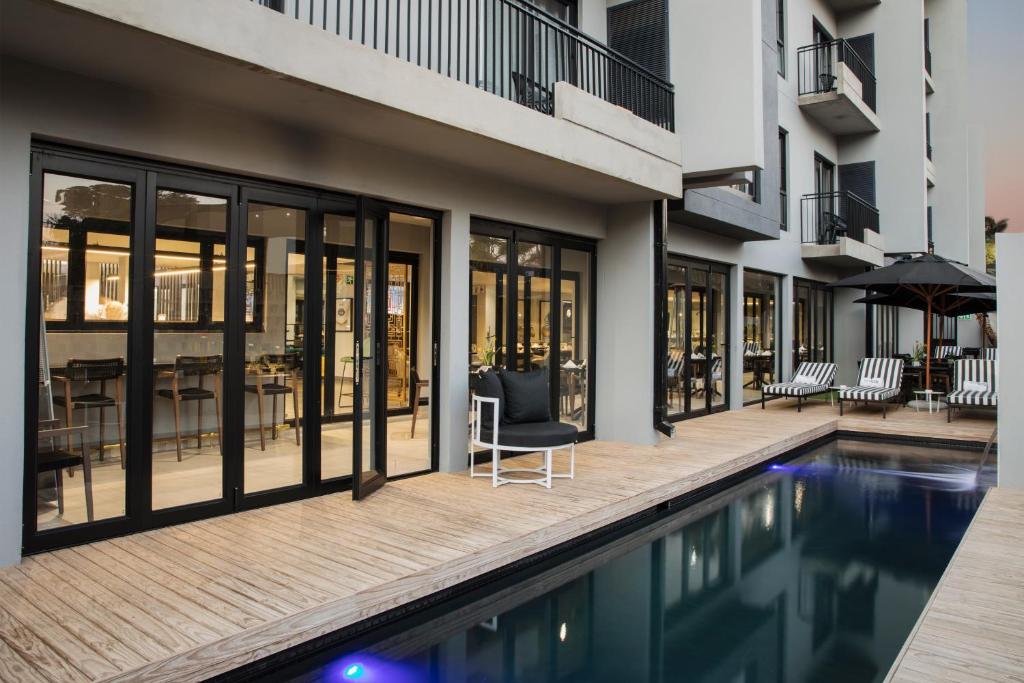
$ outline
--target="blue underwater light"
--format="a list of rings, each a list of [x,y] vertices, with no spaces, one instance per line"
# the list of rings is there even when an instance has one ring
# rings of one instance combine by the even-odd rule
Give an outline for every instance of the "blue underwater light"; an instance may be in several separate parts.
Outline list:
[[[357,680],[361,678],[365,672],[364,667],[358,663],[355,663],[348,665],[344,668],[342,673],[345,680]]]

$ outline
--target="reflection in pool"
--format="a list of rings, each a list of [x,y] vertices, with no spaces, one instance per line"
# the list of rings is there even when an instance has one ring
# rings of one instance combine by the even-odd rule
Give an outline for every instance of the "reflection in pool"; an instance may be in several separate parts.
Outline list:
[[[596,549],[517,583],[503,584],[484,597],[389,632],[383,639],[326,652],[273,673],[273,680],[426,683],[445,681],[490,682],[653,682],[878,681],[884,677],[930,595],[985,492],[974,478],[975,453],[840,440],[778,466]]]

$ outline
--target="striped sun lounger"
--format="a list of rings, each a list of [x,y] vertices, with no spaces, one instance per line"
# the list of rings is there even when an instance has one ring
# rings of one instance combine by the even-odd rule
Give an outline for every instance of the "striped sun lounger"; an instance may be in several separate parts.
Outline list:
[[[843,402],[881,403],[882,407],[883,420],[886,416],[886,404],[900,395],[904,363],[902,359],[894,358],[865,358],[861,364],[856,386],[840,389],[839,394],[840,415],[843,415]]]
[[[802,408],[802,401],[808,397],[814,395],[824,393],[830,390],[838,368],[834,363],[802,362],[797,368],[792,381],[788,382],[771,384],[762,387],[761,407],[765,409],[765,398],[769,395],[793,397],[797,398],[798,413]]]
[[[947,422],[951,421],[954,407],[998,407],[997,361],[987,360],[969,359],[954,362],[954,389],[947,397]]]
[[[950,356],[959,357],[963,355],[963,351],[962,347],[956,346],[941,345],[933,347],[933,359],[939,360],[943,360]]]

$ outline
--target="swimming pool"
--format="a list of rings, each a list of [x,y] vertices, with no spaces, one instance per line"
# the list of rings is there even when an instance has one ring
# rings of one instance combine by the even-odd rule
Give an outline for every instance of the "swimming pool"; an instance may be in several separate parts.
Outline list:
[[[733,683],[776,681],[867,682],[883,679],[921,612],[984,495],[985,486],[976,479],[977,452],[842,440],[828,443],[794,459],[772,465],[721,492],[658,515],[604,543],[578,551],[572,558],[502,581],[470,595],[448,601],[360,638],[262,672],[267,680],[426,683],[456,681],[483,683],[719,681]]]

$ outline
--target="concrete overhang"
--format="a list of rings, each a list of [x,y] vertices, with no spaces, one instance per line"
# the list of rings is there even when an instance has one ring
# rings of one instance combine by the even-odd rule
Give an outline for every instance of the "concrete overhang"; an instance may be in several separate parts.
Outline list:
[[[780,235],[779,223],[763,214],[762,207],[746,197],[736,196],[723,188],[692,188],[688,184],[683,199],[668,201],[668,214],[671,222],[681,224],[740,241],[761,241],[778,239]]]
[[[863,87],[861,82],[843,62],[835,62],[833,72],[836,76],[835,88],[827,92],[802,95],[798,96],[798,104],[803,111],[829,131],[838,136],[856,134],[878,132],[881,128],[879,116],[862,100]]]
[[[563,82],[556,85],[556,116],[550,116],[267,9],[247,0],[149,0],[135,3],[118,0],[3,0],[0,42],[4,55],[148,92],[206,102],[272,122],[368,142],[483,173],[516,184],[606,204],[682,196],[682,147],[678,136]]]
[[[926,177],[927,187],[934,187],[936,183],[936,168],[933,161],[930,159],[926,158]]]
[[[869,265],[879,267],[884,266],[884,243],[880,235],[870,230],[866,230],[864,243],[847,237],[839,237],[835,244],[801,244],[801,258],[841,267],[853,267]]]
[[[923,69],[923,79],[924,77],[926,95],[934,94],[935,90],[934,80],[931,74],[927,69]]]
[[[881,4],[881,0],[825,0],[825,4],[832,8],[837,13],[843,13],[855,10],[864,9]]]

